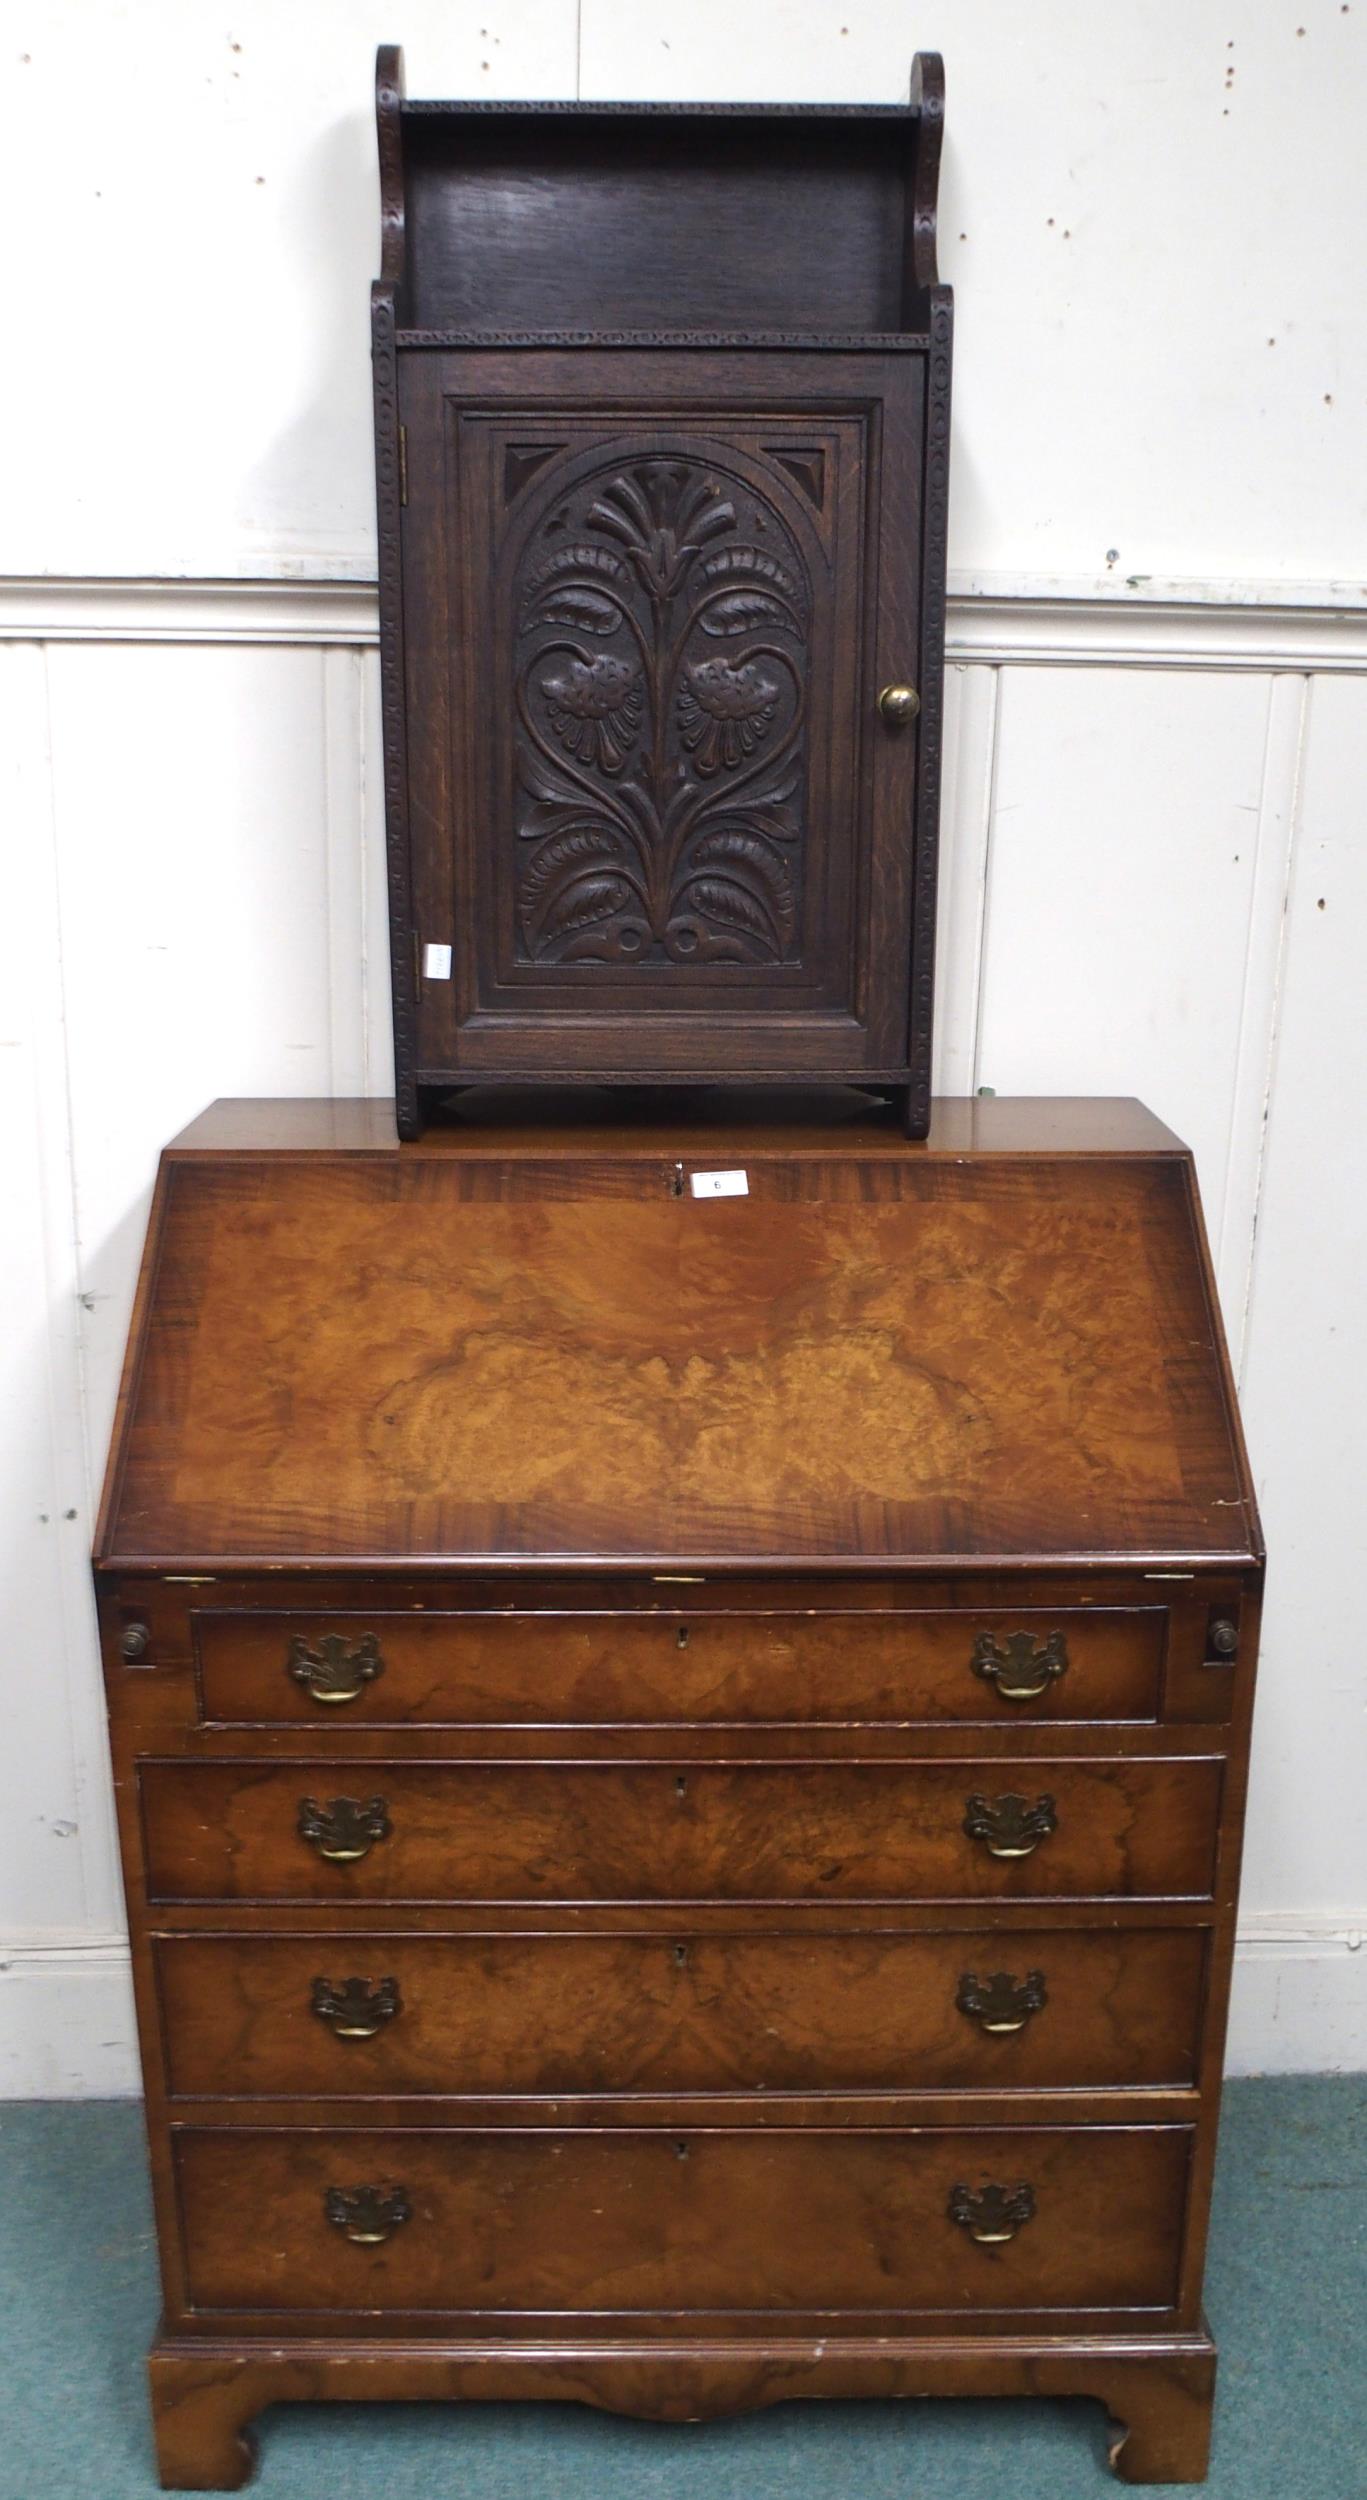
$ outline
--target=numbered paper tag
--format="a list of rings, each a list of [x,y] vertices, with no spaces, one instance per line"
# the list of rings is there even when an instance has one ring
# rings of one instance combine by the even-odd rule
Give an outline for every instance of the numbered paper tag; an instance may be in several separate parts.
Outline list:
[[[745,1170],[725,1170],[708,1172],[695,1172],[690,1175],[691,1194],[696,1198],[742,1197],[748,1195],[748,1176]]]

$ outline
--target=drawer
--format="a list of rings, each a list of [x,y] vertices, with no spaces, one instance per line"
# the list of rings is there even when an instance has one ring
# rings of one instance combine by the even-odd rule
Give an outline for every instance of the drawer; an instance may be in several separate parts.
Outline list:
[[[880,2091],[1187,2086],[1195,2080],[1206,1939],[1199,1930],[961,1930],[945,1933],[427,1935],[329,1932],[300,1937],[164,1936],[154,1946],[172,2092],[183,2095],[279,2096]]]
[[[1171,2307],[1175,2299],[1190,2133],[1185,2127],[878,2131],[806,2130],[181,2130],[174,2141],[190,2300],[197,2309],[348,2312],[623,2313],[677,2310],[779,2312]]]
[[[1158,1714],[1168,1618],[1166,1607],[849,1611],[490,1613],[481,1614],[196,1612],[195,1637],[202,1714],[208,1724],[293,1724],[320,1720],[377,1725],[1007,1720],[1033,1716],[1080,1721],[1154,1720]]]
[[[697,1764],[425,1763],[357,1760],[148,1762],[139,1767],[150,1898],[155,1901],[588,1901],[984,1899],[1067,1897],[1206,1897],[1212,1885],[1221,1764],[1209,1759]]]

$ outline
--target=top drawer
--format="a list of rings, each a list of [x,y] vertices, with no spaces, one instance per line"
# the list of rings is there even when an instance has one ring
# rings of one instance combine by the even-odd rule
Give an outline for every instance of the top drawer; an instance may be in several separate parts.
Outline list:
[[[208,1724],[608,1724],[974,1722],[1033,1716],[1059,1721],[1153,1721],[1158,1717],[1168,1614],[1159,1606],[1126,1608],[761,1611],[399,1613],[195,1611],[196,1660],[202,1717]]]

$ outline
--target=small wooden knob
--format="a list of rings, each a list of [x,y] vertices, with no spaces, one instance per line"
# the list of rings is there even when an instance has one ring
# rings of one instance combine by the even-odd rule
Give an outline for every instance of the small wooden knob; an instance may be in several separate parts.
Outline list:
[[[916,716],[920,708],[920,698],[915,688],[906,684],[897,683],[886,686],[879,692],[878,705],[884,723],[890,728],[902,728]]]

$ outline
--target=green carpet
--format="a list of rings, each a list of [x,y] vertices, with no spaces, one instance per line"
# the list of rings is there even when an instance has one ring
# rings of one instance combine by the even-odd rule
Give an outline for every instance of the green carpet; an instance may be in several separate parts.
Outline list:
[[[261,2417],[259,2500],[546,2500],[906,2500],[1063,2500],[1121,2489],[1106,2472],[1102,2410],[1086,2403],[800,2404],[693,2429],[646,2426],[571,2407],[290,2407]],[[1208,2311],[1222,2353],[1209,2500],[1367,2500],[1367,2076],[1240,2082],[1227,2092],[1208,2284]],[[141,2362],[159,2307],[139,2116],[132,2103],[0,2104],[0,2344],[7,2423],[0,2437],[0,2500],[149,2500],[156,2491]]]

